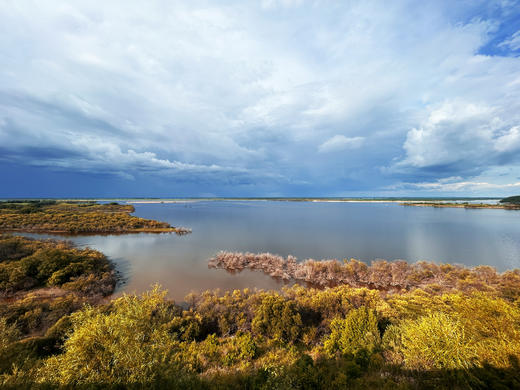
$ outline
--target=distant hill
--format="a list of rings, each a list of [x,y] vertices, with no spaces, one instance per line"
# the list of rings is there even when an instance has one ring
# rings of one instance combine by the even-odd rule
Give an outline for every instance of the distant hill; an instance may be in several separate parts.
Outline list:
[[[520,195],[516,196],[513,196],[505,198],[499,201],[501,203],[507,203],[516,204],[520,204]]]

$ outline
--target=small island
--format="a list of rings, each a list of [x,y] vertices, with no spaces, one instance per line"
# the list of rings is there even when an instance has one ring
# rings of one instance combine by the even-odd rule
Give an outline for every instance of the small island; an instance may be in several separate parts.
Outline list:
[[[45,233],[54,234],[113,234],[146,232],[151,233],[175,233],[180,235],[190,233],[189,228],[173,227],[168,223],[137,217],[129,214],[135,211],[133,205],[122,205],[115,202],[103,204],[95,202],[79,202],[47,200],[30,200],[28,201],[10,201],[0,202],[0,231],[11,232]]]

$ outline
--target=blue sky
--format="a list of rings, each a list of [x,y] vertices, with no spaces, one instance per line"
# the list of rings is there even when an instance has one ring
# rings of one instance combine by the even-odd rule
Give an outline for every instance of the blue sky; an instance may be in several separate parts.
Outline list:
[[[520,194],[520,1],[493,1],[316,1],[278,0],[250,1],[57,1],[3,0],[0,9],[0,197],[193,196],[496,196]]]

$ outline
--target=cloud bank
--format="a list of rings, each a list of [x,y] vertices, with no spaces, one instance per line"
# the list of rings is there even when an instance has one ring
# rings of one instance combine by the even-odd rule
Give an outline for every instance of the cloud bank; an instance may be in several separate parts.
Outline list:
[[[96,185],[108,187],[106,194],[162,196],[242,195],[371,195],[406,192],[412,194],[446,193],[494,195],[515,192],[520,170],[520,51],[518,26],[520,5],[518,1],[433,2],[347,2],[303,1],[221,2],[113,1],[102,5],[87,1],[9,1],[0,2],[0,176],[8,185],[0,190],[0,196],[35,194],[61,196],[96,196]],[[91,192],[74,194],[73,188],[88,176]],[[444,185],[455,176],[462,183],[489,183],[485,185]],[[26,175],[39,175],[49,180],[32,182]],[[431,187],[423,183],[442,183]]]

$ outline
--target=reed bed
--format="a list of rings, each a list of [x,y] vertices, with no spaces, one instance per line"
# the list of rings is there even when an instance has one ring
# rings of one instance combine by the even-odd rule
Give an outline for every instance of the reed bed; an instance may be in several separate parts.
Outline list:
[[[380,260],[373,261],[370,265],[355,259],[339,261],[335,259],[320,260],[310,259],[299,261],[293,256],[284,257],[269,253],[249,253],[221,251],[214,257],[209,260],[208,267],[213,268],[219,268],[231,271],[240,271],[244,269],[260,270],[271,276],[285,280],[301,281],[317,287],[330,287],[342,285],[348,285],[354,287],[365,287],[385,291],[398,291],[419,288],[442,292],[454,290],[463,291],[496,291],[503,295],[520,296],[520,270],[516,269],[500,273],[490,266],[480,266],[469,268],[461,265],[445,264],[439,264],[423,261],[411,263],[401,260],[392,261]]]

